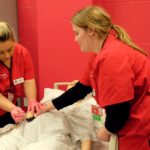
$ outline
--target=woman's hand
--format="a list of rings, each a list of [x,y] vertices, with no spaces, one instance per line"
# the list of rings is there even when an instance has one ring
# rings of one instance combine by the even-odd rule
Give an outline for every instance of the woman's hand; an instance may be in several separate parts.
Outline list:
[[[34,100],[29,100],[28,103],[28,108],[27,112],[31,112],[33,114],[38,114],[39,113],[41,108],[41,104],[36,100],[32,99]]]
[[[24,120],[25,118],[25,112],[19,107],[16,106],[12,108],[11,112],[10,112],[12,117],[16,123],[18,123]]]
[[[40,111],[34,116],[36,116],[43,113],[47,112],[53,109],[55,109],[55,108],[52,103],[53,102],[48,102],[44,103],[41,103]]]
[[[101,127],[98,132],[98,137],[100,140],[109,142],[110,140],[111,132],[108,131],[105,127]]]

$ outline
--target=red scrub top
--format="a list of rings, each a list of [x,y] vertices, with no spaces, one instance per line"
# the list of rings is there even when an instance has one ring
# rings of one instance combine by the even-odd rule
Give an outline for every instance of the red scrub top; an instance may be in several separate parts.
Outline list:
[[[111,33],[107,38],[102,48],[98,54],[93,54],[90,59],[89,63],[88,68],[83,76],[80,80],[81,83],[87,85],[91,85],[93,89],[93,93],[97,101],[102,108],[106,106],[124,102],[130,101],[131,105],[131,109],[129,118],[125,125],[118,133],[119,137],[119,150],[146,150],[150,149],[148,143],[148,139],[150,136],[150,63],[148,59],[142,54],[128,46],[123,43],[115,38]]]
[[[0,93],[9,98],[14,103],[16,103],[16,98],[19,97],[23,97],[24,95],[24,90],[23,86],[24,80],[27,80],[34,79],[34,69],[32,60],[30,55],[27,49],[17,43],[15,43],[15,46],[13,55],[11,59],[11,67],[10,69],[1,62],[0,63]],[[7,112],[1,109],[0,110],[0,116],[6,113]]]

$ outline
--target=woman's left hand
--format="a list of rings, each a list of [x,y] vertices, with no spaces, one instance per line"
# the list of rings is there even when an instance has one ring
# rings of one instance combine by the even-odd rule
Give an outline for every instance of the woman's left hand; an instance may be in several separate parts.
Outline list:
[[[98,132],[98,135],[97,135],[100,140],[109,142],[110,140],[111,132],[108,131],[105,127],[101,127]]]
[[[39,103],[41,104],[40,111],[38,113],[37,112],[35,116],[37,116],[41,114],[52,110],[55,109],[55,108],[52,103],[53,102],[48,102],[44,103]]]
[[[29,100],[28,103],[28,110],[27,111],[32,113],[33,114],[38,114],[39,113],[41,108],[41,104],[36,100]]]

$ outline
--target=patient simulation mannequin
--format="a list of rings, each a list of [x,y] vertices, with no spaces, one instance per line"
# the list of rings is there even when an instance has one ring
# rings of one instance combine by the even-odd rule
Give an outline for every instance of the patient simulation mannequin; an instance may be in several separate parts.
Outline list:
[[[33,119],[29,113],[27,116],[28,121],[24,121],[16,128],[3,134],[0,134],[0,150],[37,150],[59,150],[57,149],[66,150],[108,150],[108,144],[102,141],[98,142],[96,135],[96,130],[95,123],[97,123],[98,127],[100,122],[93,120],[90,109],[91,105],[91,100],[95,105],[96,103],[93,98],[89,95],[85,100],[78,102],[59,111],[55,110],[41,114]],[[54,98],[62,94],[65,91],[54,89],[47,89],[47,94],[45,89],[44,95],[48,95],[43,98],[41,102],[43,102]],[[77,82],[73,82],[67,87],[69,88]],[[95,143],[99,143],[98,148],[94,147]]]
[[[66,115],[69,121],[68,122],[72,128],[72,129],[74,132],[75,133],[71,135],[77,135],[79,138],[81,146],[81,150],[90,150],[94,149],[93,146],[93,142],[97,141],[97,136],[96,138],[97,132],[96,134],[96,129],[95,127],[95,131],[90,130],[90,128],[93,129],[94,121],[92,117],[93,122],[86,120],[84,120],[84,115],[82,119],[81,115],[78,116],[78,114],[92,115],[90,113],[91,110],[85,114],[84,109],[83,111],[81,110],[82,108],[85,109],[82,107],[87,107],[88,104],[90,110],[91,105],[81,100],[81,101],[76,102],[74,107],[77,109],[73,111],[75,112],[73,113],[68,117],[67,115],[69,114]],[[78,81],[79,80],[75,80],[71,82],[70,82],[67,87],[67,90],[74,86]],[[101,149],[102,149],[106,150],[107,148],[106,147],[108,146],[101,144]],[[101,123],[97,122],[98,125]],[[74,117],[69,117],[72,115]],[[81,135],[85,135],[84,137]],[[90,97],[91,99],[91,94]],[[95,103],[96,105],[96,100]],[[79,117],[78,119],[76,118]],[[88,133],[89,130],[89,135]],[[78,123],[79,125],[77,125]],[[87,137],[86,135],[87,133]],[[79,121],[76,121],[77,120]],[[82,123],[83,122],[85,123]],[[80,126],[80,129],[79,127]]]

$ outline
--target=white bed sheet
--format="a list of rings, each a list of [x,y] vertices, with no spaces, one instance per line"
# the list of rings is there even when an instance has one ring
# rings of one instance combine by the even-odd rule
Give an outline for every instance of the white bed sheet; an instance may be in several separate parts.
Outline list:
[[[11,131],[1,135],[0,140],[0,150],[48,150],[59,150],[57,149],[66,150],[73,150],[73,146],[70,139],[69,134],[68,128],[64,117],[63,116],[60,112],[50,112],[40,115],[32,121],[30,122],[23,121],[20,125],[20,126],[16,128]]]
[[[96,134],[96,129],[102,125],[104,117],[101,122],[98,122],[93,120],[90,108],[92,104],[96,105],[96,103],[90,95],[81,103],[75,104],[65,108],[58,112],[56,110],[49,112],[40,115],[31,122],[24,121],[16,128],[4,134],[0,135],[0,150],[80,150],[79,142],[89,139],[94,141],[93,150],[108,150],[108,145],[106,142],[98,141]],[[52,89],[46,88],[44,91],[44,96],[41,102],[49,101],[54,98],[62,94],[63,91],[56,89]]]

